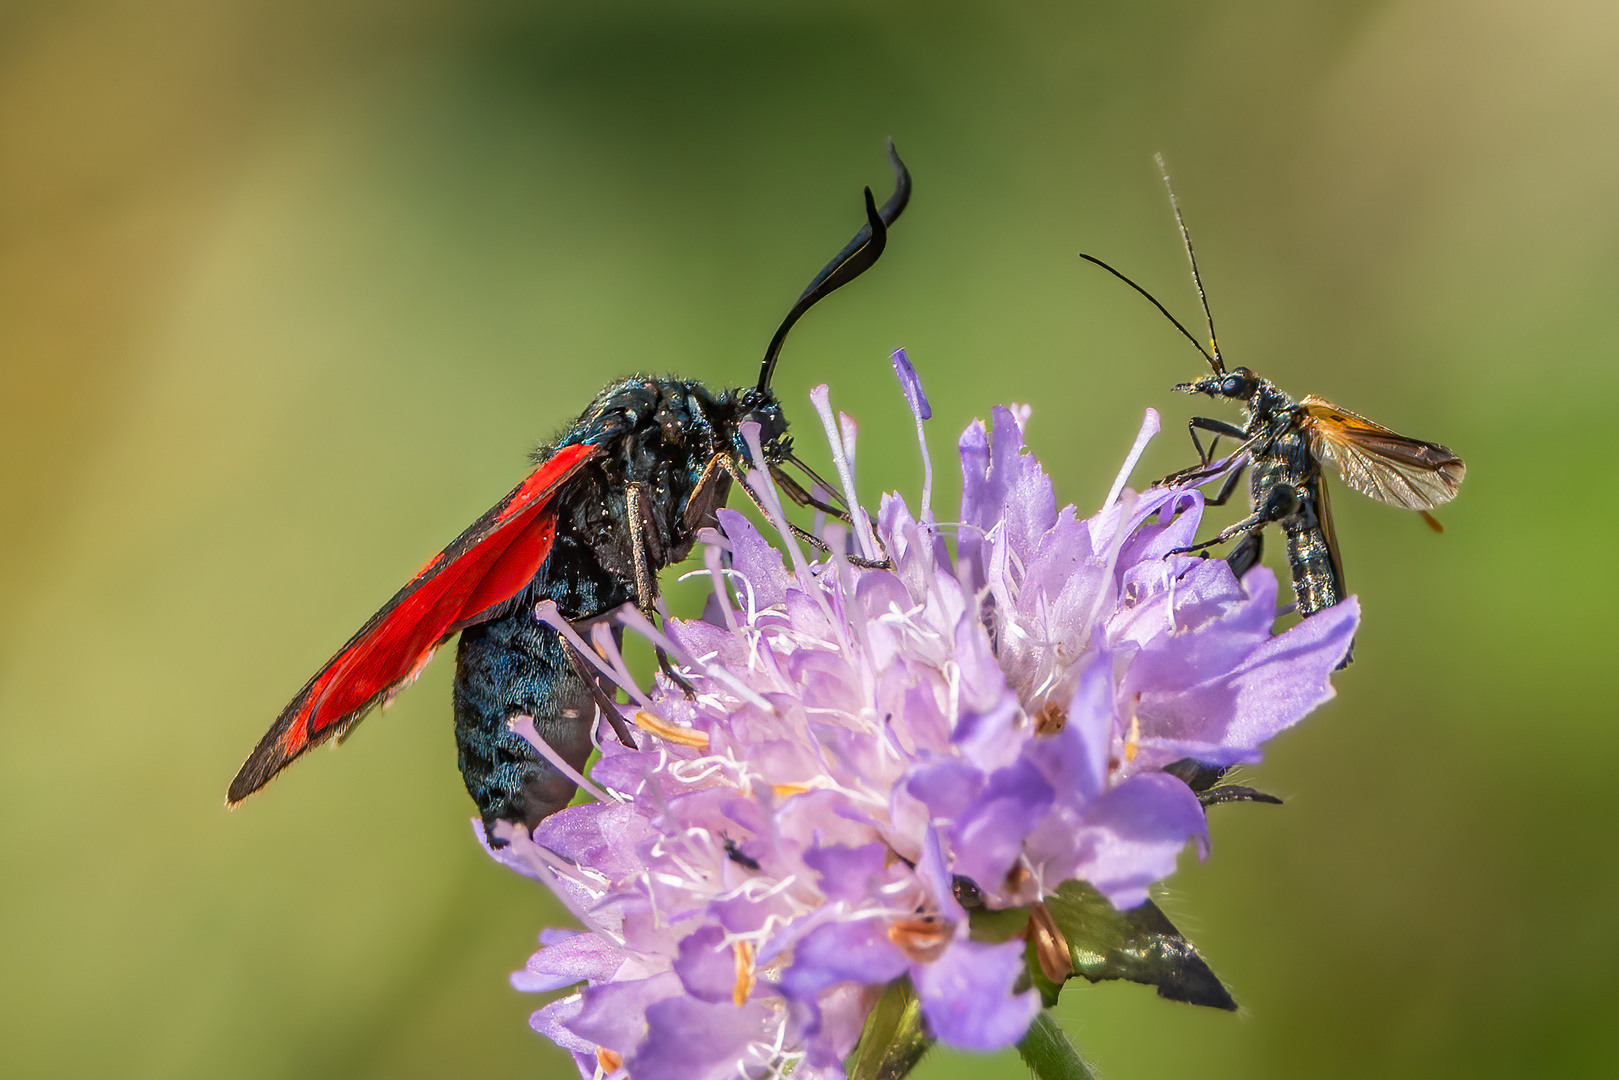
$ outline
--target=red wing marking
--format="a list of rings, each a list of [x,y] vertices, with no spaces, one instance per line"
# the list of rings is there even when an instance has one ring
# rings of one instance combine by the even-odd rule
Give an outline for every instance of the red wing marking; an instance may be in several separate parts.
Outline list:
[[[228,801],[234,804],[262,786],[300,754],[350,727],[372,706],[412,682],[444,641],[485,611],[517,595],[542,567],[554,541],[556,518],[551,501],[562,484],[600,451],[592,445],[565,446],[535,469],[518,487],[434,558],[377,613],[295,696],[246,762],[230,787]]]

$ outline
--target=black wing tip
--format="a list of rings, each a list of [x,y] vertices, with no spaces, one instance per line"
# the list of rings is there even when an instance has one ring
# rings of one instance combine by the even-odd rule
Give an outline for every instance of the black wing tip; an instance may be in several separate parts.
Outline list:
[[[290,760],[281,753],[279,733],[273,729],[242,765],[229,787],[226,800],[226,807],[233,808],[264,787]]]

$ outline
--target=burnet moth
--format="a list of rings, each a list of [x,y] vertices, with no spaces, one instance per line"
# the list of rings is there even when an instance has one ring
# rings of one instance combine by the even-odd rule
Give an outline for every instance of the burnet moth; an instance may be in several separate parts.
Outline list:
[[[866,223],[808,285],[782,321],[765,353],[757,386],[714,393],[695,381],[637,375],[609,384],[557,440],[537,450],[530,475],[428,563],[303,686],[273,723],[229,786],[228,804],[241,802],[311,748],[349,731],[376,705],[387,702],[418,676],[439,647],[460,633],[453,699],[460,768],[492,844],[497,820],[530,829],[571,801],[576,784],[508,724],[514,717],[531,716],[537,733],[576,774],[588,760],[596,705],[617,719],[596,681],[557,628],[538,618],[536,606],[548,599],[568,622],[591,620],[629,603],[651,617],[657,597],[657,571],[687,558],[699,529],[713,524],[734,483],[757,502],[745,478],[750,468],[766,469],[790,499],[847,520],[847,508],[822,500],[839,497],[794,456],[771,380],[787,332],[812,306],[871,267],[884,251],[888,229],[908,205],[912,178],[891,143],[887,149],[897,178],[893,194],[881,208],[865,189]],[[756,423],[763,462],[754,460],[742,428]],[[790,464],[810,477],[808,489],[783,469]]]

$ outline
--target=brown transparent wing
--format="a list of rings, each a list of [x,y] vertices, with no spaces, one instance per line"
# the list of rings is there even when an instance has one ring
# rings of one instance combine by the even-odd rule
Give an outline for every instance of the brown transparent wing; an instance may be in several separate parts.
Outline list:
[[[1316,515],[1332,564],[1340,597],[1348,594],[1328,496],[1328,486],[1325,476],[1317,474],[1311,488],[1316,505]]]
[[[1333,464],[1349,486],[1368,496],[1401,508],[1424,512],[1453,499],[1465,475],[1465,464],[1458,456],[1443,446],[1406,437],[1354,413],[1312,396],[1299,403],[1307,416],[1303,424],[1313,456]]]

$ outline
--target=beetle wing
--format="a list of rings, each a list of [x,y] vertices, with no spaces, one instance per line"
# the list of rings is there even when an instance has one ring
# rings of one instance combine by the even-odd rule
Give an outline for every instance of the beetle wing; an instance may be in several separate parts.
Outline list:
[[[241,769],[229,789],[228,802],[234,804],[254,792],[304,752],[351,727],[374,705],[392,696],[417,677],[440,645],[481,613],[516,596],[538,572],[553,544],[556,521],[553,499],[562,484],[601,450],[595,446],[570,444],[542,463],[516,488],[435,557],[347,642],[288,704]]]
[[[1318,473],[1310,489],[1314,497],[1317,520],[1336,578],[1336,584],[1341,596],[1346,594],[1347,590],[1331,510],[1326,478]]]
[[[1313,456],[1333,464],[1350,487],[1380,501],[1409,510],[1426,511],[1453,499],[1465,475],[1465,462],[1446,447],[1403,436],[1366,418],[1315,397],[1306,397],[1300,404],[1305,414],[1304,426]]]

